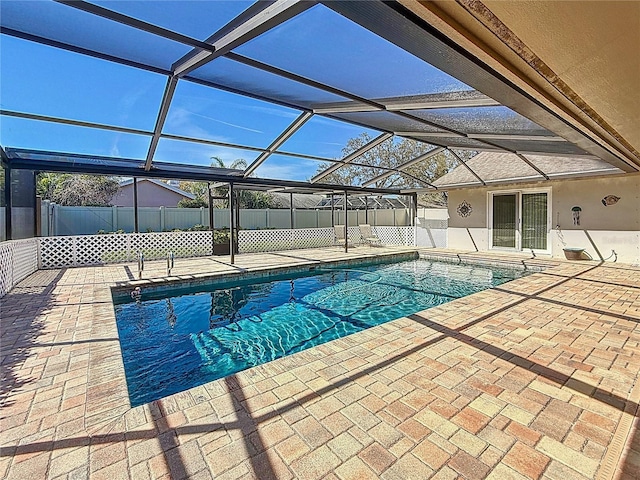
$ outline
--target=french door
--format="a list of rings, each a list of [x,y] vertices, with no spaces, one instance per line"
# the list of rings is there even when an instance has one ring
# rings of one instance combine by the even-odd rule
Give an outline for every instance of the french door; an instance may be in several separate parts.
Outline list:
[[[507,192],[490,192],[489,213],[490,237],[490,247],[496,249],[523,250],[531,250],[541,252],[549,252],[550,210],[550,191],[511,191]]]

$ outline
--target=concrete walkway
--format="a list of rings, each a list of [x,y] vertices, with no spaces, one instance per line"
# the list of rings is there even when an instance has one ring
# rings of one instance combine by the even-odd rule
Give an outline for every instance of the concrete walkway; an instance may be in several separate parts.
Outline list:
[[[323,345],[139,407],[130,409],[109,285],[137,277],[134,264],[35,272],[1,300],[2,339],[2,400],[0,477],[13,479],[70,478],[144,478],[371,479],[531,479],[640,478],[640,430],[638,426],[640,390],[640,269],[626,265],[585,262],[550,262],[550,269]],[[178,260],[172,274],[189,279],[201,274],[375,255],[398,251],[380,248],[355,248],[348,255],[336,248],[238,256],[235,267],[224,262],[228,257]],[[145,277],[164,276],[165,262],[148,262]],[[516,256],[515,260],[533,265],[536,261]]]

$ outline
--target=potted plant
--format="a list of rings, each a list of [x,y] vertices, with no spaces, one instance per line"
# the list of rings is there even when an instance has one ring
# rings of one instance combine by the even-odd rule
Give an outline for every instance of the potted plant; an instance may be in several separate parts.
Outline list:
[[[230,237],[228,229],[220,229],[218,230],[213,230],[213,255],[230,255]]]

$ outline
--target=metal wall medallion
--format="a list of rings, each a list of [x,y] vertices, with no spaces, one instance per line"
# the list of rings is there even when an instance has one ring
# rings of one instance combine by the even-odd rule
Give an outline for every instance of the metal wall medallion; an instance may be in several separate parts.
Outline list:
[[[580,214],[582,210],[580,206],[574,206],[573,208],[572,206],[573,225],[580,225]]]
[[[471,215],[472,211],[472,207],[465,199],[459,206],[458,204],[457,211],[458,215],[462,217],[468,217]]]
[[[620,197],[613,195],[607,195],[601,201],[604,206],[610,206],[616,204],[620,199]]]

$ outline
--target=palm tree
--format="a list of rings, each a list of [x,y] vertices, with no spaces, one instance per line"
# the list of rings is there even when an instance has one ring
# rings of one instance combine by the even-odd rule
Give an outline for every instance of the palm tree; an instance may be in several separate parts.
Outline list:
[[[267,193],[245,190],[237,190],[237,199],[241,208],[257,209],[274,208],[278,206],[271,195]],[[239,169],[243,170],[247,168],[247,162],[243,159],[236,159],[229,165],[225,164],[224,160],[217,156],[214,156],[210,165],[212,167],[230,169]],[[228,196],[228,186],[219,186],[214,189],[216,196]],[[223,208],[228,208],[228,200],[223,200]]]

